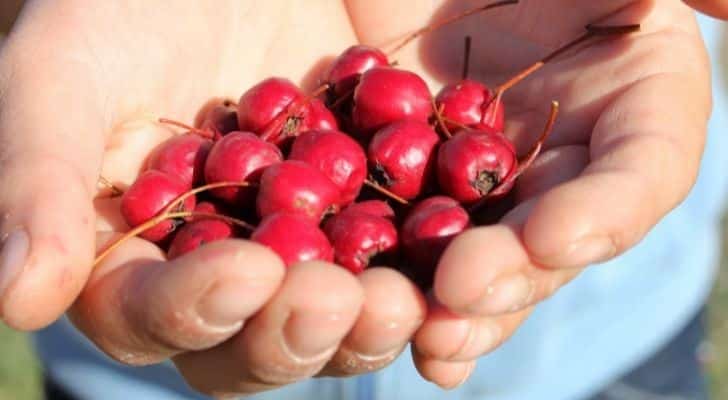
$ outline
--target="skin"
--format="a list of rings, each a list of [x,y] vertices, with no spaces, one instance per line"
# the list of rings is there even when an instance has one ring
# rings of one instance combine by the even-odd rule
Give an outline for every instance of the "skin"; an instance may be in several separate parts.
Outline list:
[[[400,64],[421,74],[435,90],[444,80],[455,80],[461,64],[455,46],[437,46],[474,34],[472,78],[498,82],[578,33],[585,23],[631,4],[609,22],[644,22],[643,32],[623,40],[597,45],[566,57],[514,89],[505,99],[510,114],[508,132],[522,152],[539,132],[551,99],[561,100],[563,114],[543,156],[517,186],[519,204],[500,225],[474,229],[455,240],[440,262],[428,315],[422,295],[402,276],[388,269],[371,269],[356,277],[320,261],[294,266],[285,274],[281,260],[264,247],[246,241],[219,241],[168,263],[156,247],[140,239],[131,240],[92,271],[93,252],[126,228],[119,223],[118,202],[94,199],[99,173],[121,186],[131,183],[149,150],[172,133],[153,122],[159,115],[189,122],[209,96],[236,96],[268,76],[286,76],[311,90],[322,73],[323,57],[334,55],[358,41],[378,47],[418,27],[443,10],[441,1],[352,0],[334,5],[324,0],[303,2],[181,1],[152,7],[146,2],[35,1],[29,1],[0,53],[0,188],[0,214],[4,215],[0,233],[9,234],[0,253],[0,317],[13,328],[31,330],[47,325],[66,311],[81,331],[114,359],[136,366],[172,359],[193,388],[216,395],[260,392],[320,374],[347,376],[377,370],[392,361],[414,335],[413,357],[422,377],[449,389],[465,382],[478,358],[498,346],[516,330],[535,304],[575,277],[588,264],[613,258],[638,242],[690,190],[698,169],[710,106],[709,70],[701,39],[688,7],[676,0],[589,2],[570,0],[524,0],[517,8],[483,16],[410,47],[396,55]],[[691,0],[691,4],[719,16],[728,16],[728,1]],[[520,284],[528,288],[525,300],[507,302],[500,293],[515,293]],[[307,46],[300,45],[300,31],[308,34]]]

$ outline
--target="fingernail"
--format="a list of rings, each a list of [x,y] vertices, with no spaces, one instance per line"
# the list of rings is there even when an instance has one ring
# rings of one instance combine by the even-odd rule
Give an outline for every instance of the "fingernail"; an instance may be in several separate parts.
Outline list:
[[[334,351],[349,329],[349,325],[342,322],[343,316],[336,313],[321,313],[300,311],[292,314],[286,323],[283,331],[285,347],[293,358],[302,363],[309,363],[326,356]]]
[[[582,268],[592,264],[604,262],[610,259],[616,255],[616,247],[614,243],[609,237],[603,236],[596,236],[583,239],[571,245],[563,258],[554,265],[563,268]]]
[[[27,232],[22,229],[17,229],[2,239],[2,250],[0,250],[0,299],[4,296],[6,291],[21,274],[25,266],[29,250],[29,238]]]
[[[242,325],[243,321],[256,312],[268,299],[266,292],[270,292],[269,285],[252,283],[247,281],[243,282],[223,282],[215,285],[200,299],[197,308],[198,315],[211,327],[229,329]]]
[[[479,357],[491,351],[501,342],[502,336],[502,330],[498,324],[493,322],[480,321],[476,323],[472,323],[468,337],[459,351],[450,359],[454,361],[463,360],[471,360]]]
[[[483,315],[497,315],[516,311],[521,309],[529,303],[535,289],[533,281],[524,275],[519,274],[497,279],[494,283],[488,286],[487,291],[483,298],[472,307],[472,312]]]

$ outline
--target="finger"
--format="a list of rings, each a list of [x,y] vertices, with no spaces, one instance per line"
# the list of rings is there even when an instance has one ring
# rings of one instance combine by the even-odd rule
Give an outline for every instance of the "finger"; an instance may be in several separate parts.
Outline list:
[[[0,315],[6,323],[18,329],[37,329],[53,321],[65,311],[81,290],[89,274],[94,252],[94,218],[92,200],[103,149],[103,134],[106,128],[102,104],[92,84],[96,75],[79,61],[39,58],[36,44],[21,43],[26,32],[20,27],[3,47],[0,56],[0,145],[3,150],[0,159],[0,203],[2,249],[0,253]]]
[[[574,145],[553,148],[546,151],[538,157],[531,167],[524,172],[519,178],[516,185],[517,196],[517,201],[521,202],[538,196],[562,183],[575,178],[585,169],[589,162],[589,151],[586,146]]]
[[[251,242],[234,240],[211,243],[172,262],[165,262],[159,249],[150,243],[139,239],[132,239],[114,252],[97,267],[87,286],[69,314],[74,324],[105,352],[115,359],[128,364],[141,365],[158,362],[180,352],[205,349],[218,344],[238,332],[245,320],[258,311],[273,295],[283,280],[284,268],[278,257],[267,249]]]
[[[429,358],[418,353],[413,346],[412,350],[413,360],[416,368],[423,378],[447,390],[455,389],[464,383],[471,375],[476,365],[476,361],[458,362],[450,362],[437,360]]]
[[[367,270],[358,277],[364,290],[365,302],[358,320],[336,354],[329,363],[322,373],[326,375],[345,376],[372,372],[381,369],[393,361],[405,348],[427,314],[427,307],[423,295],[411,281],[399,272],[388,268],[373,268]]]
[[[555,188],[544,195],[536,205],[524,228],[523,240],[532,258],[538,263],[553,268],[576,268],[608,260],[634,245],[669,211],[684,199],[696,178],[699,165],[710,107],[707,83],[692,74],[666,73],[649,78],[637,83],[624,93],[602,116],[595,127],[591,145],[591,164],[579,178]]]
[[[433,306],[426,320],[416,334],[413,343],[419,353],[429,359],[452,362],[465,362],[473,360],[494,350],[501,345],[514,334],[516,330],[531,313],[531,309],[525,309],[521,311],[497,317],[462,317],[453,313],[443,306],[438,304]]]
[[[532,262],[520,238],[523,226],[531,213],[541,194],[579,175],[588,161],[587,149],[583,146],[565,146],[552,149],[543,154],[521,178],[516,188],[519,201],[525,200],[503,218],[500,225],[473,229],[456,238],[441,259],[435,277],[434,292],[438,300],[449,308],[464,315],[477,316],[499,315],[524,309],[550,296],[560,287],[574,278],[580,270],[547,270]],[[486,249],[482,243],[489,243]]]
[[[269,304],[255,317],[249,321],[241,333],[222,345],[207,351],[182,354],[173,359],[188,382],[198,391],[215,396],[259,392],[313,376],[321,370],[333,355],[356,321],[364,300],[364,293],[357,279],[345,270],[332,264],[317,262],[298,264],[289,269],[281,289]]]
[[[699,11],[724,20],[728,19],[728,1],[722,0],[684,0],[685,3]]]

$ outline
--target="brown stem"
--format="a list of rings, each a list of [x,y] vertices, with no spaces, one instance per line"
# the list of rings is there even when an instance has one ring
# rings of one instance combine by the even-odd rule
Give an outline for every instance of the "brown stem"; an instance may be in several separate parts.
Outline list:
[[[446,137],[448,139],[452,138],[452,134],[448,128],[443,118],[442,114],[444,110],[444,104],[440,104],[438,107],[433,97],[432,101],[431,99],[434,114],[436,118],[437,123]]]
[[[388,54],[389,57],[394,54],[422,35],[429,33],[448,25],[456,22],[469,16],[492,9],[505,6],[518,4],[519,0],[505,0],[473,8],[451,17],[443,19],[443,20],[426,26],[421,28],[407,36],[402,42],[391,50]]]
[[[453,120],[446,117],[443,117],[443,120],[448,123],[457,127],[461,129],[471,131],[469,130],[474,130],[473,128],[469,126]]]
[[[386,196],[394,200],[403,205],[409,205],[410,203],[405,199],[395,194],[383,187],[377,183],[370,180],[365,180],[365,185]]]
[[[462,80],[466,80],[469,76],[470,63],[472,43],[472,37],[468,35],[465,37],[464,58],[462,76]]]
[[[330,107],[332,109],[337,109],[344,103],[348,100],[353,97],[355,90],[356,89],[350,89],[345,93],[333,102]]]
[[[553,101],[551,105],[551,111],[547,122],[540,137],[529,152],[523,159],[519,161],[519,166],[517,171],[513,178],[514,179],[518,178],[521,175],[531,166],[541,151],[546,140],[552,132],[559,113],[559,104],[557,101]]]
[[[313,92],[309,97],[309,99],[315,98],[324,93],[330,88],[330,85],[326,83],[324,83],[324,84],[320,86],[315,90]]]
[[[125,192],[119,188],[103,176],[99,176],[98,181],[100,184],[110,189],[112,193],[111,192],[111,197],[117,197],[123,194]]]
[[[234,182],[228,181],[226,182],[219,182],[198,187],[190,190],[184,193],[178,197],[167,206],[163,209],[162,214],[167,214],[173,212],[175,208],[179,207],[183,204],[186,199],[199,193],[219,188],[232,187],[249,187],[253,185],[245,181],[239,182]]]
[[[94,261],[93,266],[95,267],[112,252],[128,240],[136,236],[153,227],[164,220],[171,219],[186,218],[192,216],[193,212],[178,212],[174,213],[164,213],[159,215],[132,229],[126,233],[101,252]]]
[[[256,230],[254,226],[244,221],[223,215],[209,213],[184,211],[186,212],[163,213],[151,219],[127,232],[99,254],[94,261],[93,266],[94,268],[112,252],[121,246],[125,242],[164,221],[171,219],[180,219],[192,217],[200,217],[220,220],[243,228],[251,231]]]
[[[158,122],[164,124],[178,127],[182,128],[199,135],[204,138],[210,139],[214,139],[214,134],[210,132],[197,128],[191,126],[178,121],[166,118],[159,118]]]
[[[603,26],[589,25],[585,29],[588,31],[577,38],[553,51],[545,57],[518,73],[513,77],[495,89],[495,93],[503,93],[546,65],[546,64],[577,46],[595,37],[603,36],[622,35],[634,32],[640,29],[640,25]]]

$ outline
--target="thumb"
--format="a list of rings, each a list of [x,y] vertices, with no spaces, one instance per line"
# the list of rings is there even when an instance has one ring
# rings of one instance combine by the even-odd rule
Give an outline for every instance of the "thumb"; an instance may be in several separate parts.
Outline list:
[[[699,11],[720,19],[727,20],[728,18],[728,0],[684,0],[684,2],[693,8]]]
[[[65,62],[42,56],[9,40],[0,52],[0,318],[11,327],[24,330],[40,329],[61,316],[81,291],[89,275],[94,254],[94,212],[92,199],[103,152],[104,123],[97,98],[88,82],[94,81],[80,63]]]

